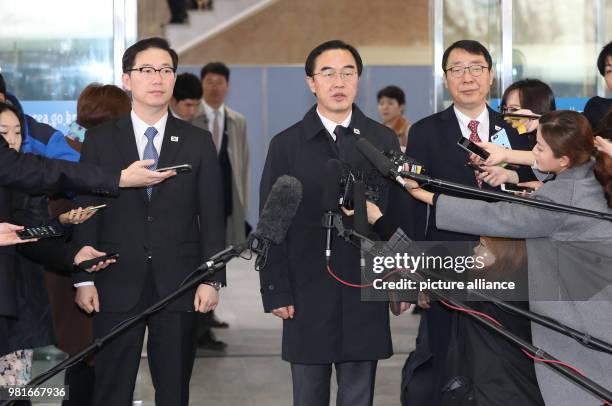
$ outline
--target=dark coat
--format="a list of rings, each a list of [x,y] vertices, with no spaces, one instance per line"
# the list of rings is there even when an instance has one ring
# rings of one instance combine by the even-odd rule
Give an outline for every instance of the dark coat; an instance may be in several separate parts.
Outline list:
[[[80,165],[70,162],[50,159],[30,154],[23,154],[9,148],[4,138],[0,137],[0,222],[10,221],[11,203],[9,188],[30,192],[38,192],[56,190],[63,188],[105,195],[114,195],[118,193],[120,171],[116,169],[106,169],[89,165]],[[15,316],[17,312],[17,297],[15,265],[15,247],[0,247],[0,316]],[[54,261],[63,263],[68,259],[73,258],[79,247],[74,246],[64,250],[56,250],[57,243],[50,240],[37,243],[38,247],[29,249],[36,251],[40,257],[48,254],[52,256]],[[8,341],[9,332],[6,318],[0,318],[0,353],[10,347]]]
[[[82,272],[74,276],[75,283],[94,279],[100,299],[100,310],[104,312],[127,312],[135,306],[142,294],[151,261],[156,289],[159,296],[164,297],[177,288],[186,276],[211,256],[224,248],[224,230],[220,172],[216,151],[209,133],[168,115],[158,166],[162,167],[180,164],[192,164],[192,172],[179,174],[154,187],[150,202],[144,188],[124,189],[119,197],[111,198],[80,196],[77,200],[80,206],[107,204],[106,208],[75,229],[74,241],[82,245],[91,245],[106,253],[120,253],[118,261],[95,275]],[[105,164],[118,169],[123,168],[139,158],[131,117],[127,115],[87,131],[81,153],[81,162],[93,164]],[[171,303],[168,308],[175,311],[193,311],[193,293],[187,293]],[[210,277],[209,279],[225,283],[225,270]]]
[[[469,161],[467,153],[456,145],[458,139],[463,135],[452,105],[445,110],[422,119],[411,126],[409,133],[409,142],[405,154],[415,159],[425,166],[429,176],[474,187],[478,187],[473,169],[465,165]],[[435,225],[432,209],[427,217],[427,206],[423,203],[415,202],[413,214],[414,228],[415,232],[414,236],[417,240],[448,241],[475,240],[475,236],[459,233],[438,230]],[[531,150],[527,136],[520,136],[514,128],[503,120],[501,115],[487,106],[489,110],[489,134],[492,135],[497,132],[496,127],[505,129],[513,149],[522,150]],[[531,170],[529,167],[519,170],[520,179],[529,179]],[[483,182],[483,188],[494,190],[500,188],[492,188]],[[532,173],[530,178],[535,179]],[[447,193],[452,195],[456,193]]]
[[[6,333],[6,337],[0,339],[3,343],[0,347],[0,352],[6,353],[22,349],[29,349],[54,344],[55,338],[51,310],[45,285],[42,265],[29,259],[19,251],[13,258],[13,269],[15,278],[10,296],[15,301],[16,309],[14,317],[2,317],[0,321],[3,325],[2,331]],[[59,222],[50,220],[47,209],[47,199],[45,195],[32,196],[14,190],[10,194],[11,222],[29,227],[47,225],[51,224],[60,228]],[[62,248],[63,238],[53,238],[58,241],[54,248],[66,251]],[[30,244],[30,249],[38,247],[42,243],[40,242]],[[43,260],[46,250],[43,246],[39,251]]]
[[[314,107],[297,123],[275,136],[270,144],[260,186],[261,208],[264,203],[276,179],[284,174],[298,178],[303,186],[303,198],[284,243],[270,249],[267,266],[260,272],[262,298],[265,312],[288,305],[295,305],[295,318],[283,322],[282,358],[287,361],[305,364],[384,359],[392,355],[388,302],[375,302],[361,301],[361,290],[345,286],[334,280],[328,273],[325,266],[325,231],[321,225],[324,212],[321,198],[325,181],[325,165],[328,160],[341,158],[354,169],[366,170],[375,176],[379,176],[366,159],[356,150],[354,129],[380,150],[399,150],[398,138],[391,130],[368,118],[354,105],[349,130],[339,140],[339,152],[324,127]],[[335,236],[332,243],[331,268],[340,278],[352,283],[361,283],[359,250]],[[346,227],[352,228],[352,219],[345,218]],[[382,184],[388,185],[387,181],[378,178]],[[384,209],[386,197],[382,203]]]

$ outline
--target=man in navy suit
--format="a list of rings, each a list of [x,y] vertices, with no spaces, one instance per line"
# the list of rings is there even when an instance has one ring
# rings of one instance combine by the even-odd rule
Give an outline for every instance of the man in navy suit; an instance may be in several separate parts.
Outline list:
[[[443,56],[444,83],[454,103],[445,110],[422,119],[411,126],[409,133],[406,154],[423,164],[429,176],[474,187],[491,188],[479,179],[475,170],[466,165],[469,161],[469,154],[457,146],[457,141],[462,137],[478,142],[490,141],[493,135],[505,132],[513,149],[530,150],[527,138],[520,136],[510,125],[503,121],[502,116],[488,106],[486,101],[494,78],[492,59],[487,49],[477,41],[461,39],[446,49]],[[424,312],[420,328],[417,348],[410,358],[407,370],[410,382],[408,390],[413,403],[408,398],[406,404],[440,405],[441,387],[443,383],[452,314],[438,303],[432,303],[431,308]],[[438,230],[435,225],[435,214],[423,204],[413,201],[412,216],[406,216],[411,223],[405,227],[412,230],[414,238],[418,240],[443,241],[477,241],[480,236]],[[424,370],[429,378],[419,379]],[[416,382],[425,382],[429,384],[421,385]]]
[[[77,242],[103,247],[108,252],[118,252],[121,258],[104,273],[94,277],[85,273],[75,276],[77,291],[76,303],[88,313],[95,312],[93,319],[94,336],[101,337],[110,332],[117,323],[141,312],[177,288],[186,277],[206,259],[223,248],[225,239],[224,231],[220,168],[210,133],[170,115],[168,105],[173,93],[178,56],[162,38],[150,38],[138,42],[126,50],[123,59],[123,85],[132,92],[133,106],[130,114],[105,123],[88,131],[82,150],[81,161],[121,168],[128,162],[141,158],[151,158],[157,168],[190,163],[192,171],[178,175],[155,187],[128,190],[116,198],[81,197],[82,206],[108,204],[107,208],[89,221],[76,228],[74,237]],[[146,325],[148,329],[148,357],[157,406],[187,406],[189,399],[189,383],[195,355],[194,311],[207,312],[215,308],[219,299],[218,291],[225,282],[225,271],[213,275],[190,293],[176,299],[141,323],[112,340],[96,354],[94,406],[131,406]]]

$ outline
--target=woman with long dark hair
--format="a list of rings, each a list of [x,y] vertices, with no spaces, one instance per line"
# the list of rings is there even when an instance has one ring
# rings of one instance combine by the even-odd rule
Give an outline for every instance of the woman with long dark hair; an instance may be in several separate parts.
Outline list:
[[[441,229],[497,237],[526,238],[529,256],[530,306],[532,310],[552,318],[562,320],[571,327],[610,342],[612,338],[612,325],[610,319],[612,304],[609,291],[610,277],[603,269],[599,275],[590,273],[586,263],[566,271],[575,282],[598,281],[602,286],[592,286],[599,292],[592,297],[600,300],[573,299],[572,287],[563,284],[568,274],[560,273],[565,265],[559,258],[574,259],[562,250],[554,251],[564,242],[588,242],[587,246],[595,252],[597,247],[609,247],[612,242],[612,226],[609,221],[545,210],[527,206],[502,202],[493,203],[432,193],[421,188],[410,180],[410,193],[417,199],[434,206],[436,226]],[[594,138],[588,121],[579,113],[572,111],[555,111],[542,116],[537,134],[537,143],[533,150],[536,168],[555,174],[555,179],[548,182],[533,194],[533,198],[612,214],[612,156],[597,152],[593,158]],[[587,348],[571,339],[532,323],[533,342],[559,358],[568,360],[594,381],[607,388],[612,388],[612,356]],[[579,387],[569,383],[545,366],[537,364],[536,371],[539,385],[546,404],[601,405],[601,401]],[[541,292],[535,287],[542,287],[548,290],[570,290],[564,300],[542,300]]]

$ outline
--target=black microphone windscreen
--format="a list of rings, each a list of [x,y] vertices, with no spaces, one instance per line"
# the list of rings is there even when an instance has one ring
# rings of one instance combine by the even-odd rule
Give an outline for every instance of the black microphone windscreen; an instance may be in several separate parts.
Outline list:
[[[284,175],[279,177],[272,187],[260,215],[259,221],[254,234],[258,236],[271,241],[276,244],[283,242],[301,201],[302,197],[302,185],[300,181],[294,177]]]
[[[387,158],[378,150],[366,139],[362,137],[357,142],[357,148],[374,167],[385,176],[389,175],[391,170],[395,169],[393,163]]]
[[[322,204],[325,211],[337,211],[339,207],[339,200],[341,192],[341,185],[340,185],[343,172],[343,167],[341,162],[336,159],[329,159],[325,165],[325,177],[323,187],[322,200]]]
[[[353,185],[353,197],[354,219],[354,225],[353,227],[356,232],[366,237],[369,233],[369,226],[367,214],[366,197],[366,189],[365,184],[361,181],[355,181]]]

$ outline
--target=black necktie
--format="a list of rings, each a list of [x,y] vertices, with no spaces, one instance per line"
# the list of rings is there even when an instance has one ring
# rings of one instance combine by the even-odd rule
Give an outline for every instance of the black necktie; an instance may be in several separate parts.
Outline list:
[[[342,137],[344,129],[344,127],[340,125],[337,125],[334,130],[334,135],[336,136],[335,143],[338,144],[340,143],[340,138]]]

